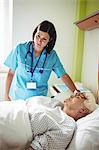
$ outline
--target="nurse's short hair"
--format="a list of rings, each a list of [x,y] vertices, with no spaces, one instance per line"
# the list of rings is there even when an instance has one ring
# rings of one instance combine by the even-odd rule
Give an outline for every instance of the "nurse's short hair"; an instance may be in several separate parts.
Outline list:
[[[47,53],[50,53],[53,49],[54,48],[57,36],[56,31],[54,24],[46,20],[42,22],[34,29],[32,37],[32,40],[34,40],[34,37],[36,33],[38,28],[39,28],[40,31],[47,32],[49,34],[50,38],[50,40],[45,48],[46,48]]]

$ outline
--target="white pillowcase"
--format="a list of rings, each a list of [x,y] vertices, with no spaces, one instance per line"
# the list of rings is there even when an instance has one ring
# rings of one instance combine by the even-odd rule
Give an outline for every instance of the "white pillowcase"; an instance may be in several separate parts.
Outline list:
[[[68,88],[65,92],[59,93],[58,93],[54,98],[62,102],[63,103],[65,99],[68,99],[71,95],[75,94]],[[90,90],[84,87],[82,83],[78,82],[75,82],[75,84],[77,88],[78,89],[82,92],[90,92]]]
[[[67,149],[68,150],[99,150],[99,108],[97,108],[94,112],[90,114],[85,117],[78,120],[77,123],[77,128],[74,135],[72,140]]]
[[[68,89],[66,92],[59,93],[53,98],[56,99],[63,103],[65,99],[68,99],[72,94],[73,96],[73,92]]]

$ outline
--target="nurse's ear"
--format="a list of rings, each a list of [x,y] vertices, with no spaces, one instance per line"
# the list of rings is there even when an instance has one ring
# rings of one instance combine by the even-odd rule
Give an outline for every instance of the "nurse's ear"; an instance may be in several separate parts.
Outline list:
[[[50,43],[52,40],[52,38],[50,38],[49,41]]]

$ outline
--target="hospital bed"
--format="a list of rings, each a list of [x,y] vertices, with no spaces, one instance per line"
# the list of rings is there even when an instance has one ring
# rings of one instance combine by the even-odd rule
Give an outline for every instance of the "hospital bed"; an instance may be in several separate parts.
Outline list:
[[[69,144],[66,148],[66,150],[99,150],[99,107],[97,104],[97,109],[92,113],[83,118],[79,119],[76,123],[77,123],[77,127],[72,138],[69,143]],[[12,110],[15,110],[13,116],[15,120],[16,117],[16,124],[14,124],[14,128],[9,128],[8,124],[13,123],[11,119],[11,122],[7,122],[7,126],[6,131],[4,129],[3,133],[1,130],[0,132],[4,134],[6,132],[8,132],[10,136],[10,137],[6,137],[5,135],[5,138],[7,138],[8,142],[14,143],[17,145],[14,145],[15,147],[7,149],[3,148],[3,149],[0,148],[0,150],[25,150],[23,147],[24,147],[24,143],[27,144],[27,143],[29,144],[31,140],[31,133],[30,129],[29,124],[26,120],[27,120],[27,113],[25,105],[20,106],[22,105],[20,104],[24,102],[22,101],[21,100],[19,105],[18,103],[19,106],[16,106],[12,104]],[[55,94],[55,97],[53,98],[57,99],[62,102],[63,102],[65,97],[65,99],[68,98],[71,94],[72,93],[68,90],[66,91],[61,93]],[[18,128],[18,133],[15,127],[20,128],[20,126],[25,127],[27,130],[26,126],[28,126],[28,129],[30,130],[20,131]],[[23,116],[21,109],[21,107],[24,107],[24,109],[22,110],[26,111],[25,114],[25,116]],[[18,114],[16,109],[13,108],[16,107],[17,107],[18,111]],[[6,108],[4,107],[5,110],[2,111],[7,112]],[[82,88],[81,84],[80,86],[79,84],[80,88]],[[43,100],[43,98],[41,102],[45,102]],[[23,123],[23,122],[27,122],[24,124]],[[20,133],[23,133],[21,136]],[[12,139],[10,138],[12,136],[13,137]],[[3,128],[3,124],[1,124],[2,126]],[[0,129],[2,129],[1,127],[0,125]],[[8,106],[5,107],[9,108]],[[6,115],[6,113],[5,112],[5,117]],[[9,116],[7,116],[7,117],[11,117]],[[26,125],[25,125],[26,123],[28,124]],[[21,148],[18,147],[22,146],[21,147]],[[11,130],[10,132],[8,131]],[[20,112],[19,110],[20,108]],[[54,102],[54,99],[53,100]],[[3,110],[3,107],[2,108]],[[11,109],[10,110],[11,112]],[[19,116],[21,117],[18,117]]]

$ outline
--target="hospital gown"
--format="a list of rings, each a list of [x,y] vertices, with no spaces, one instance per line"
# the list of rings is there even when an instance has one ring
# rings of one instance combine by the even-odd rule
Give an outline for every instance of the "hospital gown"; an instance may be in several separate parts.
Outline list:
[[[31,144],[31,147],[35,150],[65,150],[65,149],[71,140],[75,129],[75,123],[74,119],[67,115],[63,112],[60,106],[49,107],[43,104],[38,103],[37,102],[35,106],[34,103],[31,103],[31,107],[29,107],[29,114],[31,125],[33,136],[33,140]],[[50,100],[51,103],[51,101],[50,99],[45,97],[41,97],[44,102],[43,98],[44,99],[48,99],[46,101]],[[55,105],[55,101],[54,99],[54,103]],[[53,104],[53,99],[52,102]]]
[[[15,101],[4,101],[0,102],[0,150],[26,150],[30,145],[35,150],[65,150],[65,149],[71,140],[76,126],[74,119],[65,114],[62,110],[63,104],[56,100],[48,97],[42,96],[38,96],[36,97],[32,97],[28,99],[25,101],[21,100]]]

